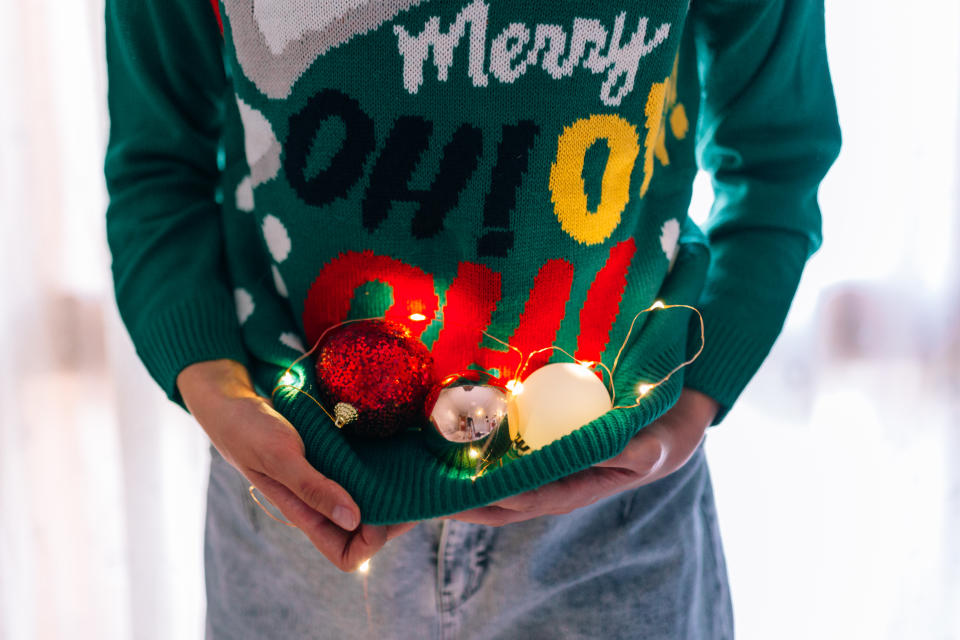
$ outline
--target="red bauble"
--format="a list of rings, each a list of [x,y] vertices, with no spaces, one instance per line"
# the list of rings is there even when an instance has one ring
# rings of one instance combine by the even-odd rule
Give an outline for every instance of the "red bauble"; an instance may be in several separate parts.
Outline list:
[[[379,319],[347,323],[328,332],[318,347],[316,370],[320,392],[326,406],[332,409],[342,429],[348,434],[370,438],[386,437],[423,421],[422,409],[432,381],[433,360],[429,351],[404,325],[394,321]]]

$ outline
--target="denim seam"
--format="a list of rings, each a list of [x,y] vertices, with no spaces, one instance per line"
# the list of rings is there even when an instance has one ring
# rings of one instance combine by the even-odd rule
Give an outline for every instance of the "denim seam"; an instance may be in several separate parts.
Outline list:
[[[710,574],[714,577],[712,586],[713,591],[710,595],[710,601],[717,604],[719,618],[713,621],[717,626],[716,631],[721,634],[727,629],[733,629],[733,622],[731,613],[725,603],[730,601],[728,584],[721,576],[726,576],[726,567],[723,558],[722,545],[716,511],[713,505],[707,506],[706,501],[706,495],[712,495],[712,485],[708,482],[705,493],[699,502],[698,509],[704,521],[704,535],[709,538],[704,545],[705,549],[704,563],[708,561],[712,564]],[[726,640],[725,637],[718,640]]]
[[[442,640],[446,638],[445,629],[444,600],[443,592],[444,588],[446,562],[445,562],[447,538],[450,521],[445,519],[441,526],[441,532],[438,545],[437,558],[436,593],[437,621],[438,637]]]

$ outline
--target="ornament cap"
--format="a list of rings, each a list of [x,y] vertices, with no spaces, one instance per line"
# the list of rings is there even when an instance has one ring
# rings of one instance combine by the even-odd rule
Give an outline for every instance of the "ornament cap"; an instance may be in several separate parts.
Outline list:
[[[340,402],[335,405],[334,409],[335,425],[338,429],[342,429],[346,425],[351,423],[357,419],[358,415],[357,409],[351,404],[344,402]]]

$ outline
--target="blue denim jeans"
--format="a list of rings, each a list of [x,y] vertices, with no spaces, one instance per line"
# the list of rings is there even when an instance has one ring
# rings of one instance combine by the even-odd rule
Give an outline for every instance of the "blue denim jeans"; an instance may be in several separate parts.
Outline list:
[[[639,638],[650,640],[719,640],[733,637],[731,603],[708,470],[702,447],[683,468],[656,483],[617,495],[566,515],[545,517],[497,528],[450,521],[428,520],[390,543],[373,558],[369,574],[343,574],[327,562],[299,531],[278,523],[262,513],[247,495],[248,482],[214,451],[212,455],[206,531],[207,639],[219,640],[326,638],[451,639],[492,639]]]

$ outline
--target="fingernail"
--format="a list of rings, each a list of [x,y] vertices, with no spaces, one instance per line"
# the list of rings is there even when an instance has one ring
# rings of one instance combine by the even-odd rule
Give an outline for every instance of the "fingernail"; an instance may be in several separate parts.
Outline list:
[[[344,529],[352,531],[356,528],[358,524],[357,519],[352,511],[348,508],[339,504],[333,509],[332,516],[334,523]]]

